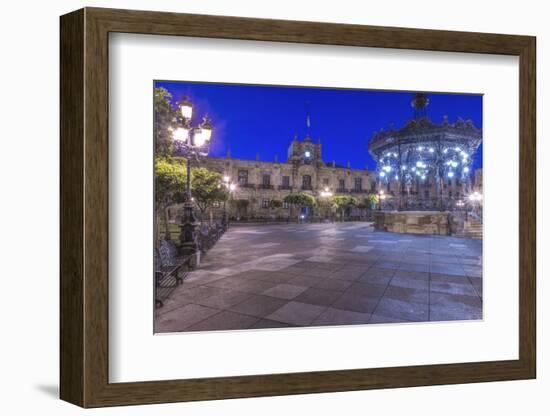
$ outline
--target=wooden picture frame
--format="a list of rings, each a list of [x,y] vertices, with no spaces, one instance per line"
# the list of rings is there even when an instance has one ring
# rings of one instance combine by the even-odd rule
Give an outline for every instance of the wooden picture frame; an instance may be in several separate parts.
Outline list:
[[[536,378],[535,276],[536,254],[536,224],[535,61],[536,46],[535,37],[306,22],[91,8],[84,8],[61,17],[60,63],[61,67],[61,136],[60,357],[60,395],[62,399],[83,407],[93,407],[327,392]],[[286,42],[508,55],[519,56],[520,181],[519,236],[519,359],[515,360],[348,370],[124,383],[109,383],[108,372],[108,67],[108,36],[110,32]]]

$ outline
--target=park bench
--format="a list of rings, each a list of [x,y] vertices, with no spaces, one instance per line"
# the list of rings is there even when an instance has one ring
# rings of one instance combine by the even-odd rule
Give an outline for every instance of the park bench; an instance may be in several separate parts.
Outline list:
[[[162,240],[159,248],[155,250],[155,297],[156,307],[162,307],[164,302],[175,288],[182,283],[188,273],[198,266],[200,258],[200,253],[206,253],[219,240],[228,226],[216,223],[211,226],[205,225],[199,228],[196,235],[199,252],[191,255],[181,256],[174,242],[169,240]]]
[[[197,233],[198,245],[201,252],[204,253],[214,246],[214,245],[225,232],[226,226],[216,223],[211,226],[207,226],[207,225],[200,227]]]
[[[192,268],[193,255],[183,256],[178,254],[178,250],[174,242],[169,240],[162,240],[159,248],[155,250],[155,257],[154,261],[155,267],[155,299],[157,307],[163,307],[163,300],[165,300],[174,288],[181,284],[188,273]]]

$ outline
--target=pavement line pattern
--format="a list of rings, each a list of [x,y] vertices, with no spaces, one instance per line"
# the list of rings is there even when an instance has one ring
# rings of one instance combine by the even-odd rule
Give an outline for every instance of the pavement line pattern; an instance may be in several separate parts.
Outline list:
[[[476,320],[482,319],[482,248],[480,240],[443,236],[407,235],[375,231],[369,223],[332,223],[321,224],[232,226],[202,260],[200,269],[192,272],[173,292],[162,308],[156,309],[155,332],[210,331],[281,328],[312,326],[328,326]]]

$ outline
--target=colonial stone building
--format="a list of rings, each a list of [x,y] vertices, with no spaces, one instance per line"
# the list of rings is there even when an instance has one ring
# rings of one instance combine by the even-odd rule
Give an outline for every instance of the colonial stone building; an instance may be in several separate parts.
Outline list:
[[[289,146],[286,162],[279,162],[276,157],[273,162],[263,161],[257,156],[256,160],[235,159],[229,154],[225,157],[208,157],[201,161],[201,165],[226,177],[237,186],[232,193],[231,200],[226,206],[230,216],[238,219],[275,218],[284,219],[290,216],[290,207],[284,201],[285,196],[293,192],[302,192],[310,194],[322,202],[323,195],[351,195],[360,200],[365,198],[369,192],[376,193],[376,175],[366,169],[352,169],[349,165],[345,166],[338,165],[333,161],[328,163],[323,160],[321,141],[314,143],[307,134],[304,139],[300,141],[296,135]],[[319,211],[303,208],[300,215],[309,216],[322,216]],[[223,204],[216,207],[216,217],[223,211]],[[294,211],[292,215],[299,215]]]

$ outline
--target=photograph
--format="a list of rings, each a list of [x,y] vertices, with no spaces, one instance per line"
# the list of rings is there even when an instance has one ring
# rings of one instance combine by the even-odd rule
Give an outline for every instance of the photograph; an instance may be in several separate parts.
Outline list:
[[[154,300],[143,308],[154,307],[154,334],[168,333],[364,325],[419,324],[430,322],[473,321],[483,320],[483,93],[354,89],[315,86],[234,84],[177,80],[155,80],[152,85],[154,174]]]

